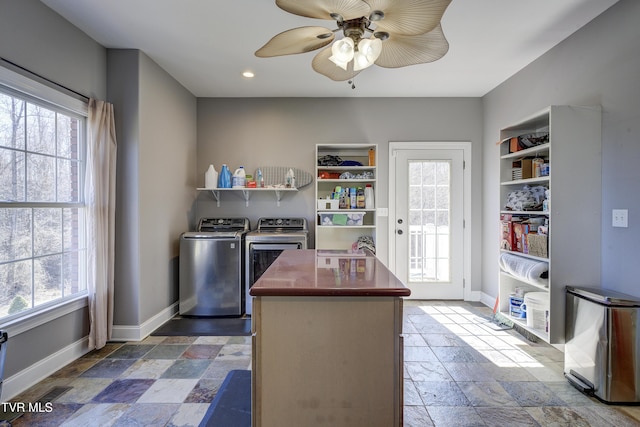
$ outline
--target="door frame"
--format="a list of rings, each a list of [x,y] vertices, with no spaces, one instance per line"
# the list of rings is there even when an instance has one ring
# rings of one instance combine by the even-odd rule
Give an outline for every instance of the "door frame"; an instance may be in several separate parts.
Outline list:
[[[395,234],[394,219],[396,215],[395,199],[396,171],[394,150],[462,150],[464,163],[463,174],[463,219],[465,225],[463,229],[463,296],[465,301],[472,300],[471,278],[471,239],[472,233],[471,208],[471,155],[472,145],[470,141],[416,141],[414,142],[389,142],[388,165],[389,170],[388,191],[389,220],[388,225],[388,259],[389,269],[395,274],[396,269],[395,256]]]

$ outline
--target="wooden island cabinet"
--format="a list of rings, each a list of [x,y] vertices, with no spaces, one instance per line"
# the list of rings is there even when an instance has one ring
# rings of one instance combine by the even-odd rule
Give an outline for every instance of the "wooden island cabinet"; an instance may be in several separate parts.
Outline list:
[[[251,289],[250,294],[254,297],[252,319],[252,423],[253,427],[290,426],[402,426],[403,384],[402,298],[411,292],[374,256],[353,255],[347,252],[306,250],[289,250],[283,252]]]

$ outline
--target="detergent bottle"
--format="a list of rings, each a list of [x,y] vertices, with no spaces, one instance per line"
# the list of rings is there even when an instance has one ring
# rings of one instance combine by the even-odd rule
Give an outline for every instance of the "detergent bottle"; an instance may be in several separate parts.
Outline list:
[[[231,188],[231,173],[226,164],[223,164],[222,168],[220,172],[219,177],[218,187],[221,188]]]
[[[241,166],[234,172],[232,180],[232,188],[244,188],[246,184],[246,173],[243,166]]]

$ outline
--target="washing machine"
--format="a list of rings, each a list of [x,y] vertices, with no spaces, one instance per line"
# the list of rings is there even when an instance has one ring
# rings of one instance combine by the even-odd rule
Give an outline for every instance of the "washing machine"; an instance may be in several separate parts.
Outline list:
[[[245,238],[245,313],[250,316],[252,309],[252,297],[248,294],[251,287],[284,250],[295,249],[308,249],[308,226],[305,218],[259,218],[255,231],[250,231]]]
[[[180,238],[179,279],[179,314],[184,316],[205,317],[238,317],[243,315],[244,307],[244,238],[250,230],[250,221],[246,218],[201,218],[196,232],[184,232]]]

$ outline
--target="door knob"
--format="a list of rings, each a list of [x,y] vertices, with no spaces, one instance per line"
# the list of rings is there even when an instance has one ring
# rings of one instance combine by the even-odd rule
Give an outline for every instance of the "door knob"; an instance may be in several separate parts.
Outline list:
[[[403,220],[402,219],[398,219],[397,222],[398,224],[402,224],[403,222]]]
[[[397,230],[397,234],[402,235],[403,234],[403,230]]]

